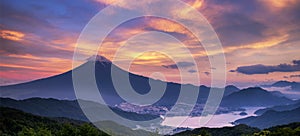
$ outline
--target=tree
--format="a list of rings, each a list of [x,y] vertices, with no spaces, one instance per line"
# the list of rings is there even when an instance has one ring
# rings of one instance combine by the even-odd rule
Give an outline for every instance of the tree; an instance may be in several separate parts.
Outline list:
[[[267,130],[264,130],[256,133],[254,133],[254,136],[268,136],[272,133],[271,132]]]
[[[36,134],[34,130],[35,129],[25,127],[22,129],[23,130],[19,132],[18,135],[19,136],[36,136]]]
[[[79,135],[82,136],[98,136],[105,135],[105,133],[100,132],[98,129],[89,124],[86,123],[82,125],[79,127]]]
[[[68,123],[64,124],[63,123],[63,128],[59,131],[57,135],[62,136],[78,136],[79,134],[78,133],[78,129],[74,127]]]

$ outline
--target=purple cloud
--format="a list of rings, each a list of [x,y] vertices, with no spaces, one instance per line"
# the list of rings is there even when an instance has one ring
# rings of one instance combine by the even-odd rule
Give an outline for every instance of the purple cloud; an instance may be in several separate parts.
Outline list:
[[[196,73],[197,71],[193,69],[187,71],[190,73]]]
[[[177,69],[181,67],[182,68],[190,67],[196,65],[194,63],[190,62],[179,62],[176,64],[166,65],[162,65],[162,67],[170,69]]]
[[[293,72],[300,71],[300,60],[294,60],[293,59],[292,64],[281,64],[273,66],[268,66],[261,64],[254,65],[248,66],[243,66],[239,67],[235,70],[230,70],[230,72],[236,72],[248,75],[259,74],[266,74],[274,72]]]
[[[209,76],[210,74],[210,72],[202,72],[206,75]]]
[[[300,78],[300,75],[290,75],[290,78]]]

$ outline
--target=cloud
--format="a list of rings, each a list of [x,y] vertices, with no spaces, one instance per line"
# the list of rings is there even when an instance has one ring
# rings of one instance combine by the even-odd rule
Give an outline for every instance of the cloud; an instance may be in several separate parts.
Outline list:
[[[130,7],[139,7],[139,9],[153,11],[162,11],[159,9],[171,9],[167,12],[184,14],[182,20],[188,20],[194,17],[188,12],[190,8],[184,9],[172,8],[172,4],[166,8],[158,4],[155,9],[148,9],[143,3],[135,2],[122,3],[122,1],[114,0],[92,0],[88,1],[74,0],[71,2],[59,2],[51,0],[35,1],[22,1],[2,0],[0,6],[1,11],[0,38],[0,55],[1,63],[5,64],[7,68],[3,69],[2,75],[8,76],[3,80],[10,81],[17,80],[17,77],[25,73],[31,77],[19,77],[23,80],[32,77],[38,78],[65,71],[69,68],[75,43],[81,31],[90,19],[99,11],[113,2],[120,2],[117,6],[125,10],[131,10]],[[279,61],[281,56],[285,56],[287,60],[292,60],[298,55],[299,49],[298,45],[299,41],[300,28],[297,22],[300,22],[300,1],[294,0],[262,0],[244,1],[228,0],[224,1],[216,0],[182,0],[201,12],[209,21],[217,33],[223,45],[228,60],[234,62],[230,65],[230,69],[234,69],[240,64],[249,64],[259,56],[263,58],[260,68],[265,69],[261,73],[270,73],[273,71],[287,71],[279,68],[279,65],[272,66],[261,65],[272,60],[276,64],[284,63]],[[156,31],[165,33],[171,35],[184,43],[191,52],[196,54],[199,58],[207,55],[199,42],[194,40],[189,31],[180,25],[170,20],[164,20],[160,18],[142,18],[121,24],[120,29],[116,29],[113,34],[108,36],[104,52],[104,56],[112,54],[115,49],[121,46],[129,37],[148,31]],[[173,76],[175,70],[168,69],[178,69],[179,65],[167,65],[175,62],[166,61],[168,57],[159,57],[159,55],[149,55],[145,54],[133,62],[139,65],[142,72],[148,72],[150,68],[144,69],[144,67],[150,65],[160,70],[162,69],[168,72]],[[165,39],[158,39],[147,37],[131,49],[126,51],[123,56],[131,56],[139,52],[141,48],[147,48],[151,46],[156,46],[176,52],[176,56],[185,57],[185,53],[177,52],[178,48],[173,44],[168,44]],[[239,79],[239,77],[232,77],[233,81],[244,82],[254,80],[258,82],[265,80],[264,75],[249,76],[249,79]],[[276,75],[267,75],[275,79],[283,77],[299,73],[276,73]],[[299,62],[296,61],[291,64],[282,64],[286,69],[297,66]],[[92,45],[88,40],[83,51],[88,53]],[[191,73],[196,72],[190,66],[186,70]],[[13,80],[7,79],[12,75],[16,75]],[[10,73],[3,71],[11,69]],[[51,71],[40,71],[44,69],[48,69]],[[153,3],[161,0],[152,0]],[[216,51],[215,54],[221,53],[221,51]],[[237,69],[230,72],[239,72]],[[166,68],[162,67],[164,64]]]
[[[193,69],[187,71],[190,73],[196,73],[197,71]]]
[[[272,10],[276,10],[278,8],[280,9],[288,7],[297,3],[297,0],[261,0],[262,3],[266,5],[266,6]]]
[[[6,39],[14,41],[18,41],[22,40],[22,39],[25,35],[26,34],[17,31],[7,30],[0,30],[0,37]]]
[[[162,65],[162,67],[170,69],[174,69],[183,68],[194,66],[195,64],[191,62],[179,62],[176,64],[166,65]]]
[[[207,76],[211,75],[210,74],[210,72],[202,72]]]
[[[269,66],[261,64],[254,65],[248,66],[243,66],[239,67],[235,70],[230,70],[230,72],[236,72],[248,75],[259,74],[268,74],[274,72],[293,72],[300,71],[300,60],[294,60],[293,59],[292,64],[285,64],[287,63],[271,66]]]
[[[283,76],[283,78],[290,78],[287,76]]]
[[[290,78],[300,78],[300,75],[290,75]]]

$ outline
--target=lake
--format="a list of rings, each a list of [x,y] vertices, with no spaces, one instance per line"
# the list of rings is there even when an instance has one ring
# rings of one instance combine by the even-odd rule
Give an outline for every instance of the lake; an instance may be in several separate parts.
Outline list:
[[[179,127],[185,127],[192,128],[207,127],[214,128],[228,126],[234,126],[230,123],[232,122],[238,119],[239,119],[251,116],[256,116],[254,113],[255,111],[265,107],[244,107],[246,110],[247,115],[244,116],[238,115],[242,112],[234,112],[223,114],[213,115],[211,119],[206,123],[204,124],[199,122],[200,120],[200,118],[204,118],[209,119],[209,116],[205,117],[190,117],[182,116],[168,117],[160,124],[164,126]]]

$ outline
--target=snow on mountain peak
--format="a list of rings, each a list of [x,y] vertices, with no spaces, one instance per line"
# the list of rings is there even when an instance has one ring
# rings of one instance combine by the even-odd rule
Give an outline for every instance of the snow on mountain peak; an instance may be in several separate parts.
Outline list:
[[[105,57],[100,55],[94,55],[90,57],[86,60],[90,61],[94,61],[101,62],[111,63],[111,61]]]

